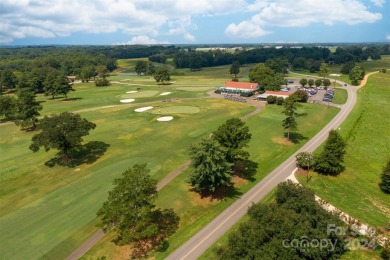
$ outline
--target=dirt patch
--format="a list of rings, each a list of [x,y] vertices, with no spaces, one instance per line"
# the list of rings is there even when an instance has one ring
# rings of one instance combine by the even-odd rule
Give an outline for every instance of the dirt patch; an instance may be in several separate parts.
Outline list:
[[[287,146],[293,145],[293,143],[287,139],[283,137],[273,137],[272,140],[275,144],[276,143]]]
[[[235,188],[239,188],[247,184],[248,182],[248,180],[246,179],[241,178],[238,176],[233,176],[231,179],[231,181],[233,184]]]
[[[116,252],[114,258],[115,259],[129,259],[133,251],[133,247],[129,245],[125,245],[127,246],[117,246],[116,248]]]
[[[374,206],[380,209],[386,216],[386,217],[390,219],[390,208],[389,208],[384,205],[379,201],[373,197],[370,196],[368,197],[371,202],[372,202]]]
[[[197,192],[190,187],[189,187],[191,199],[193,202],[193,204],[195,204],[205,208],[218,204],[219,200],[214,198],[210,196],[204,197],[201,193]]]
[[[298,169],[295,173],[295,176],[307,176],[307,170],[306,170],[299,168]]]

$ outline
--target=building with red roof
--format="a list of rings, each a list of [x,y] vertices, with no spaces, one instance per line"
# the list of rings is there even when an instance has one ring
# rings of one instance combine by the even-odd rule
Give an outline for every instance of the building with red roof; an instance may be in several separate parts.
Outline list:
[[[269,96],[283,97],[284,99],[290,96],[293,93],[288,92],[276,91],[268,91],[268,90],[262,94],[258,95],[257,98],[258,99],[265,99]]]
[[[232,93],[236,94],[247,93],[251,93],[255,92],[259,90],[259,86],[258,83],[243,82],[227,81],[224,85],[224,86],[217,89],[224,93]]]

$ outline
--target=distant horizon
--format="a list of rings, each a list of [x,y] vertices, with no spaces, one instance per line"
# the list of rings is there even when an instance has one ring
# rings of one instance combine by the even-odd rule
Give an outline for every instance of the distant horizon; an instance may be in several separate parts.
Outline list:
[[[317,42],[295,43],[285,43],[271,42],[249,43],[181,43],[159,44],[56,44],[52,43],[42,44],[22,44],[4,45],[0,45],[0,48],[6,49],[4,48],[23,47],[70,47],[74,46],[75,47],[80,46],[80,47],[84,46],[88,47],[89,46],[205,46],[203,47],[211,46],[215,47],[222,46],[228,46],[232,47],[237,46],[237,47],[246,46],[255,46],[266,45],[279,46],[314,45],[323,46],[327,45],[331,46],[346,45],[359,45],[363,44],[374,45],[383,45],[390,44],[390,42],[382,41],[384,42]]]

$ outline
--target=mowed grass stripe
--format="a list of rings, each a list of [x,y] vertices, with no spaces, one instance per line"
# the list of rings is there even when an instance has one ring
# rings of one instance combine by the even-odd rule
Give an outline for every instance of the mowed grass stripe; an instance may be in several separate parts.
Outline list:
[[[158,259],[163,259],[203,227],[235,201],[235,199],[248,190],[286,159],[331,120],[335,116],[339,109],[332,107],[328,108],[322,105],[304,104],[302,111],[308,112],[307,118],[299,118],[299,125],[300,133],[309,139],[302,140],[300,144],[296,145],[286,142],[283,136],[283,130],[281,123],[284,117],[282,113],[283,107],[274,105],[266,106],[265,110],[245,121],[249,127],[252,134],[252,139],[248,148],[252,161],[260,163],[255,175],[256,181],[252,182],[244,180],[240,181],[237,191],[233,191],[222,200],[216,199],[201,198],[197,193],[190,191],[190,187],[186,182],[190,169],[188,169],[173,180],[159,192],[158,202],[158,206],[164,208],[174,208],[181,218],[179,230],[169,239],[170,246],[166,252],[158,253],[154,256]],[[111,241],[112,237],[109,233],[105,238],[92,248],[82,259],[88,259],[104,255],[111,260],[123,255],[121,253],[125,248],[117,248]]]
[[[359,90],[357,103],[350,115],[341,126],[340,132],[347,140],[348,145],[345,160],[346,171],[335,177],[313,174],[311,181],[307,184],[303,177],[300,181],[316,191],[317,195],[364,223],[383,228],[389,222],[390,216],[390,202],[389,195],[384,193],[379,189],[380,175],[383,168],[386,162],[389,158],[390,150],[390,110],[388,109],[390,97],[390,73],[378,73],[371,76],[370,77],[366,86]]]
[[[95,218],[97,210],[105,200],[113,179],[120,176],[123,171],[136,163],[147,163],[153,177],[160,180],[187,160],[187,148],[193,142],[197,142],[201,137],[205,136],[228,118],[234,116],[240,117],[254,110],[250,105],[239,103],[232,107],[230,101],[214,100],[188,101],[184,103],[196,107],[201,107],[201,113],[186,115],[176,115],[174,121],[162,124],[156,121],[157,115],[142,113],[136,113],[132,107],[128,108],[123,107],[82,113],[87,119],[97,123],[97,127],[85,141],[98,140],[111,145],[106,153],[92,165],[81,165],[76,173],[74,168],[58,167],[49,168],[43,165],[44,161],[50,159],[54,153],[38,152],[36,158],[28,149],[30,134],[26,135],[13,125],[8,126],[14,130],[9,135],[5,134],[2,140],[13,146],[12,140],[16,138],[24,141],[13,150],[13,156],[7,158],[6,163],[18,165],[18,169],[9,168],[6,179],[1,179],[2,191],[1,202],[3,206],[0,230],[2,241],[0,248],[1,255],[6,259],[35,259],[43,256],[54,248],[63,254],[60,247],[71,253],[71,248],[64,242],[80,229],[84,228]],[[195,129],[209,129],[202,135],[190,135]],[[74,247],[81,243],[72,241]],[[27,165],[26,160],[31,160]]]

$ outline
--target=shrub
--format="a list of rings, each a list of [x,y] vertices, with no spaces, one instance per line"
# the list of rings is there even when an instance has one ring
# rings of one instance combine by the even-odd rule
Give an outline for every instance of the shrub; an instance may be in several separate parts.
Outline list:
[[[267,97],[266,100],[268,104],[275,104],[277,99],[277,97],[272,95],[271,95]]]
[[[238,82],[239,80],[236,78],[234,78],[230,81]]]
[[[381,179],[380,187],[383,192],[388,193],[390,194],[390,160],[388,160],[387,165],[385,167],[382,172]]]
[[[382,69],[381,71],[382,73],[386,73],[387,71],[387,69]]]
[[[214,91],[214,93],[221,94],[221,90],[219,89],[218,89]]]
[[[307,101],[309,97],[309,96],[306,91],[302,90],[298,90],[291,95],[291,96],[295,98],[298,102],[307,102]]]
[[[276,104],[278,105],[282,105],[284,102],[284,98],[282,97],[278,97],[276,100]]]
[[[241,93],[240,96],[245,97],[250,97],[254,94],[251,92],[243,92],[245,93]]]

